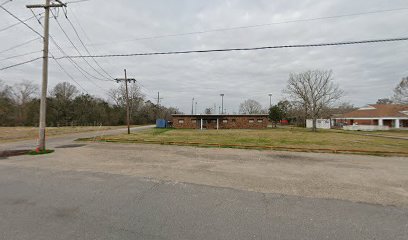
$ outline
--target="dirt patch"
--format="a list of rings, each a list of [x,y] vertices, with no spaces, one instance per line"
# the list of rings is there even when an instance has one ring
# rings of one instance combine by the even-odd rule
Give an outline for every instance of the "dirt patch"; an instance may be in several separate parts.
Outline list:
[[[4,159],[9,157],[16,156],[24,155],[28,154],[31,150],[7,150],[5,151],[0,151],[0,159]]]
[[[86,146],[86,144],[67,144],[65,145],[61,145],[54,148],[74,148]]]

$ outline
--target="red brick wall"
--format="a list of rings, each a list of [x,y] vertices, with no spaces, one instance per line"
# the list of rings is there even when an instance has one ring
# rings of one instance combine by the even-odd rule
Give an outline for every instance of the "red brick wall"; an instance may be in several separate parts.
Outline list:
[[[219,129],[256,129],[267,128],[268,124],[268,117],[260,115],[254,116],[245,116],[227,115],[218,117],[219,121]],[[200,128],[200,120],[201,120],[200,116],[192,116],[187,115],[185,116],[173,116],[173,127],[178,128]],[[217,129],[217,116],[212,117],[210,116],[203,116],[203,128],[210,129]],[[182,124],[179,120],[185,121]],[[251,119],[254,122],[250,122]],[[196,120],[196,122],[193,121]]]

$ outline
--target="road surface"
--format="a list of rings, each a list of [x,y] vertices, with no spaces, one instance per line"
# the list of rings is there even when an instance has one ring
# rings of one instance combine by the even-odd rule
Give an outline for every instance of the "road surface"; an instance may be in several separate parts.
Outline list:
[[[56,153],[39,156],[20,156],[0,159],[0,239],[53,239],[257,239],[408,239],[408,195],[407,158],[343,155],[226,149],[215,149],[137,144],[84,143],[72,142],[76,137],[89,137],[96,133],[82,134],[72,136],[56,137],[49,141],[49,146],[56,149]],[[20,142],[7,145],[14,148],[27,148],[36,142]]]

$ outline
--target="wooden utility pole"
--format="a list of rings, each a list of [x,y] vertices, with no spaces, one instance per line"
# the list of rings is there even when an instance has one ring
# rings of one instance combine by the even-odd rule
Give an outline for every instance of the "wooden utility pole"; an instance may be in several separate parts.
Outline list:
[[[125,78],[116,78],[115,80],[119,83],[120,81],[124,81],[125,82],[126,98],[126,106],[127,112],[126,116],[127,124],[127,131],[129,135],[130,133],[130,106],[129,102],[128,87],[128,82],[132,82],[130,81],[136,82],[136,79],[133,78],[129,79],[127,77],[127,73],[125,68],[124,71]]]
[[[50,8],[55,7],[66,7],[66,4],[60,2],[51,4],[49,0],[45,0],[45,4],[26,5],[26,7],[30,9],[35,8],[44,8],[45,10],[44,26],[43,45],[43,55],[42,78],[42,87],[40,105],[39,133],[39,135],[37,151],[44,151],[46,146],[45,142],[46,120],[46,98],[47,94],[48,74],[48,63],[49,41],[49,16]]]

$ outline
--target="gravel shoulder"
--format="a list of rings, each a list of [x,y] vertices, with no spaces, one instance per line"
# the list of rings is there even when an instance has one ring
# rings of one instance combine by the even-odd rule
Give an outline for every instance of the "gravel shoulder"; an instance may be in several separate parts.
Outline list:
[[[79,171],[117,174],[177,182],[191,183],[266,193],[275,193],[316,198],[349,200],[347,201],[397,206],[408,208],[408,157],[388,157],[311,153],[302,153],[212,148],[203,148],[138,144],[87,143],[78,145],[66,145],[56,146],[56,153],[44,156],[23,156],[1,159],[0,165],[26,168],[49,169],[53,171]]]

